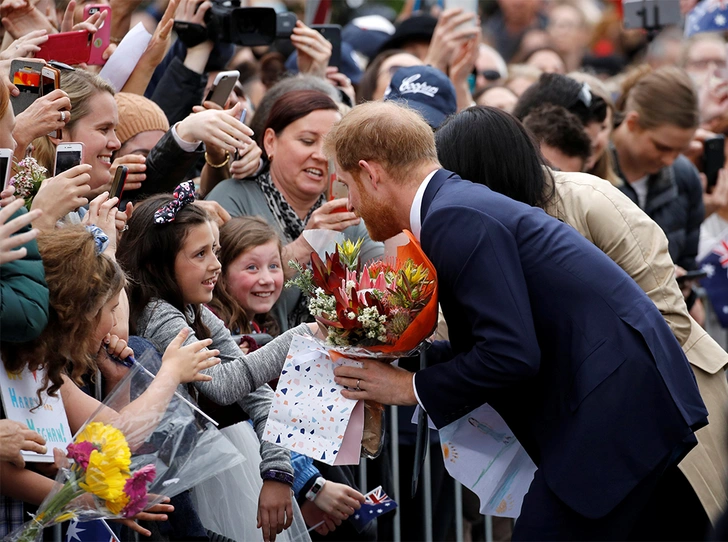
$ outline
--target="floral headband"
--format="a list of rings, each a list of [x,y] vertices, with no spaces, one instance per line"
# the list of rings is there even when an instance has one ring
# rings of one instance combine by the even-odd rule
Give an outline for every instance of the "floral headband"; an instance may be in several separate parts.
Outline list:
[[[93,225],[84,226],[88,232],[92,234],[95,242],[96,247],[96,254],[99,255],[105,251],[109,244],[109,237],[105,234],[103,230],[97,226]]]
[[[187,181],[177,186],[173,194],[173,199],[156,210],[154,214],[154,224],[167,224],[174,221],[178,212],[187,205],[195,201],[195,191],[193,181]]]

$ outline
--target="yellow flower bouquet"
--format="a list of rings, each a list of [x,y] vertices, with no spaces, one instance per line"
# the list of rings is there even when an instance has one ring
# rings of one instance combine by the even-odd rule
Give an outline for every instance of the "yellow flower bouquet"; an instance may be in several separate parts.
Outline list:
[[[150,351],[133,361],[131,369],[78,432],[65,451],[66,456],[60,464],[54,488],[41,504],[33,518],[3,539],[7,542],[28,542],[41,540],[44,528],[73,519],[80,521],[108,518],[130,518],[158,503],[165,497],[172,497],[229,468],[246,460],[230,441],[215,427],[214,423],[199,412],[181,386],[168,405],[140,410],[126,408],[149,387],[162,361],[156,353]]]
[[[22,542],[31,542],[39,539],[44,527],[77,517],[78,511],[88,507],[93,507],[106,517],[133,517],[147,507],[147,485],[153,481],[156,475],[155,464],[149,464],[131,471],[131,454],[129,446],[122,432],[113,426],[93,421],[87,425],[67,448],[68,458],[75,460],[73,465],[63,470],[66,480],[61,489],[45,501],[32,521],[28,522],[16,538]]]

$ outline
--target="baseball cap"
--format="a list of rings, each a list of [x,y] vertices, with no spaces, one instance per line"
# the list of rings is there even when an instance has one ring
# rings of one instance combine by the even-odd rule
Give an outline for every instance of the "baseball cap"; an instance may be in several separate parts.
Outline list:
[[[448,77],[441,71],[431,66],[414,66],[401,68],[395,72],[388,88],[385,92],[384,100],[402,103],[419,112],[434,130],[449,116],[457,112],[457,102],[455,89]]]

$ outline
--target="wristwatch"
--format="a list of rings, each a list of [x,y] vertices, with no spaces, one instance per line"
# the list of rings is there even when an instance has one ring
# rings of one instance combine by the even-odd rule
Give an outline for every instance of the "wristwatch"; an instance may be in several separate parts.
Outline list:
[[[326,483],[326,479],[320,476],[319,476],[306,494],[306,499],[312,502],[314,501]]]

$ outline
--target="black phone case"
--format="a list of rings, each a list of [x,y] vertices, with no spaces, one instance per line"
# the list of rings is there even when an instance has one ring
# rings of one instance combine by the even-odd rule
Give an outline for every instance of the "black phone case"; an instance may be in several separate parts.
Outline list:
[[[725,140],[724,136],[718,136],[704,140],[704,158],[703,169],[707,179],[707,183],[709,187],[715,186],[720,168],[724,168],[725,158]]]

